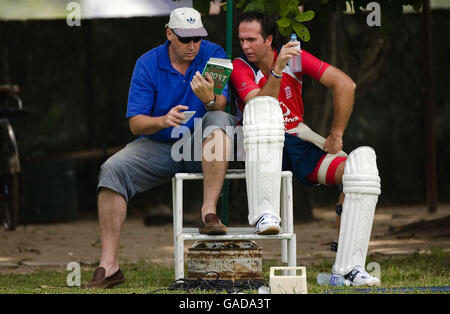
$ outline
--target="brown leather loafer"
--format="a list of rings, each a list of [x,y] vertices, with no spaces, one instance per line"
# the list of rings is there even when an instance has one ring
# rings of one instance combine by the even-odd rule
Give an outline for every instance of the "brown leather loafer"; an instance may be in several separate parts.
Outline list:
[[[105,278],[105,274],[106,272],[104,268],[102,267],[98,267],[94,272],[93,276],[91,281],[82,285],[86,288],[110,288],[116,285],[123,283],[125,280],[124,274],[123,273],[120,269],[115,273],[109,277]]]
[[[221,222],[218,216],[214,214],[207,214],[204,219],[205,221],[200,223],[199,229],[199,233],[203,234],[212,235],[222,235],[227,233],[228,232],[228,228],[224,225]]]

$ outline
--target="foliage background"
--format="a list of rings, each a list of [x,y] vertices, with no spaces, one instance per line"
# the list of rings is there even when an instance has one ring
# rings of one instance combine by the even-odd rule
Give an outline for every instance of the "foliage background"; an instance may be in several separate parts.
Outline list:
[[[15,83],[21,86],[24,105],[28,111],[25,119],[13,121],[25,163],[33,163],[33,158],[85,150],[123,145],[133,139],[125,115],[129,83],[134,64],[138,56],[165,41],[163,29],[168,17],[82,20],[82,27],[68,27],[65,20],[20,20],[0,21],[0,83]],[[422,19],[420,14],[401,15],[389,33],[368,27],[360,17],[346,15],[334,10],[326,21],[316,18],[307,23],[312,40],[303,44],[303,48],[323,60],[333,64],[347,72],[357,83],[357,98],[353,115],[344,139],[346,152],[362,145],[370,145],[376,150],[383,187],[380,204],[425,203],[425,175],[422,70],[423,42]],[[441,203],[450,201],[449,159],[450,111],[448,81],[450,42],[448,38],[450,10],[433,10],[433,39],[438,171],[438,196]],[[305,121],[322,135],[326,135],[331,117],[331,94],[314,80],[304,78]],[[95,189],[99,166],[104,159],[76,163],[80,208],[95,211]],[[204,22],[210,33],[210,40],[225,46],[225,13],[218,16],[205,17]],[[306,189],[312,206],[334,203],[337,194],[334,189]],[[170,184],[142,196],[147,204],[170,203]],[[233,57],[240,55],[236,24],[239,8],[234,14]],[[195,186],[195,195],[186,209],[198,210],[201,193]]]

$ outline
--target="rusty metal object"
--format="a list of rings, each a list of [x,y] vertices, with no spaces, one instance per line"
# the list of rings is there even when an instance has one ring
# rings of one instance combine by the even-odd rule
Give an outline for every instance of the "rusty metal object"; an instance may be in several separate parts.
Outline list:
[[[218,279],[227,280],[258,280],[263,279],[262,272],[262,255],[261,250],[254,241],[196,241],[192,247],[188,249],[188,278]]]

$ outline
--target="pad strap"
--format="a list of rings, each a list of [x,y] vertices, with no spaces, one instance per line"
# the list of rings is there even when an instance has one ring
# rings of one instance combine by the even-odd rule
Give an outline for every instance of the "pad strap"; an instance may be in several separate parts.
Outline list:
[[[336,204],[336,214],[340,216],[342,214],[343,206],[342,204]]]
[[[331,242],[330,246],[330,250],[333,252],[337,252],[338,248],[338,242]]]

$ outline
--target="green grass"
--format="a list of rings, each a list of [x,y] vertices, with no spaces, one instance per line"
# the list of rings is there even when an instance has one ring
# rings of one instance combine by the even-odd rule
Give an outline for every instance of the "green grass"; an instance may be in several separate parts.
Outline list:
[[[141,262],[134,264],[126,264],[121,266],[127,278],[125,283],[112,289],[103,290],[97,289],[85,289],[78,287],[67,287],[66,278],[71,271],[39,270],[26,274],[0,274],[0,294],[43,294],[47,293],[56,294],[112,293],[117,294],[144,294],[152,292],[158,289],[157,293],[184,293],[180,291],[171,291],[165,290],[173,281],[173,270],[153,263]],[[368,257],[368,262],[378,262],[381,268],[382,288],[409,287],[450,286],[450,252],[446,252],[441,248],[435,248],[428,254],[421,254],[417,253],[407,257]],[[317,264],[307,267],[308,293],[317,294],[334,292],[341,293],[361,293],[353,288],[348,288],[344,292],[328,286],[320,286],[316,283],[315,278],[319,272],[329,272],[333,263],[329,261],[325,260]],[[85,282],[90,280],[94,269],[81,266],[81,281]],[[264,277],[268,280],[270,266],[279,266],[279,262],[265,262],[263,266]],[[414,291],[413,293],[430,293],[426,291]],[[199,291],[198,293],[216,293],[213,291],[207,292]],[[246,291],[250,293],[257,293],[257,291]],[[375,291],[372,293],[381,293]]]
[[[433,248],[430,254],[422,254],[416,253],[412,255],[399,257],[381,258],[368,257],[366,262],[375,262],[379,263],[381,270],[381,276],[382,288],[415,287],[450,286],[450,252],[446,252],[441,248]],[[315,278],[319,272],[329,272],[332,265],[329,261],[325,261],[320,264],[313,267],[307,268],[308,282],[308,293],[326,293],[332,290],[339,293],[339,288],[320,286],[316,283]],[[352,288],[344,289],[348,293],[358,293],[359,288]],[[416,291],[413,293],[430,293],[426,291]]]

